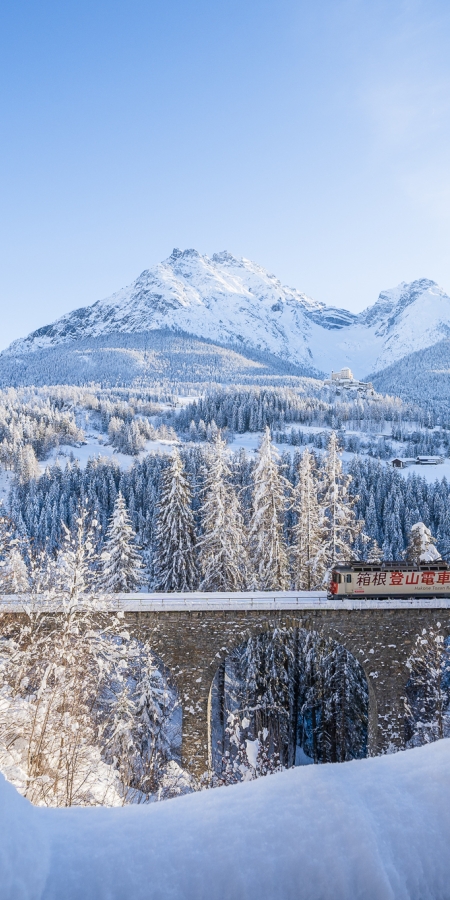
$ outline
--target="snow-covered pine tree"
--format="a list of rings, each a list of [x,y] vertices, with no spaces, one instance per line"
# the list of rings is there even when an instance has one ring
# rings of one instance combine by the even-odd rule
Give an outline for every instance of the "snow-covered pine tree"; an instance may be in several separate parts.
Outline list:
[[[11,549],[12,533],[12,523],[8,516],[4,512],[3,504],[0,503],[0,592],[4,593],[8,593],[8,560]]]
[[[365,530],[368,536],[378,543],[379,539],[378,518],[377,520],[376,506],[373,491],[371,491],[365,517]]]
[[[266,427],[259,451],[257,462],[252,474],[253,485],[252,508],[249,539],[251,556],[255,571],[255,579],[257,587],[262,590],[288,590],[289,584],[288,563],[283,531],[283,519],[286,502],[285,492],[289,486],[279,471],[275,458],[276,452],[272,445],[269,427]]]
[[[122,494],[119,492],[116,498],[108,529],[102,558],[105,562],[100,578],[101,590],[107,593],[130,592],[137,589],[142,582],[142,562],[136,546],[134,533]]]
[[[369,538],[363,531],[359,537],[363,545],[364,558],[369,562],[374,563],[381,563],[382,559],[382,552],[376,540]]]
[[[4,509],[3,503],[0,500],[0,557],[3,558],[9,546],[9,543],[11,539],[12,524],[11,520],[7,515]]]
[[[26,593],[29,589],[30,584],[28,570],[18,545],[18,541],[11,541],[12,545],[7,555],[4,568],[1,569],[0,582],[1,590],[5,593]]]
[[[319,503],[318,494],[317,474],[314,457],[306,448],[301,458],[298,473],[298,481],[293,492],[293,510],[297,520],[293,530],[294,540],[290,554],[294,590],[310,590],[315,589],[322,585],[326,568],[326,563],[324,553],[324,545],[326,534],[323,509]]]
[[[103,750],[105,758],[110,762],[118,772],[123,786],[123,799],[124,803],[129,799],[133,800],[132,795],[136,787],[136,773],[139,765],[137,749],[135,743],[136,707],[127,679],[121,678],[116,695],[110,703],[108,718],[107,738],[104,742]]]
[[[362,531],[364,523],[356,519],[354,508],[357,498],[350,498],[349,489],[352,477],[343,473],[342,464],[339,454],[339,447],[336,433],[332,432],[329,440],[328,447],[324,462],[320,495],[320,502],[325,514],[326,534],[324,548],[327,568],[330,569],[337,561],[346,561],[352,558],[354,543]]]
[[[420,635],[417,635],[415,644],[406,665],[411,673],[406,689],[405,705],[407,717],[408,745],[415,746],[441,739],[449,734],[450,718],[449,712],[450,690],[450,653],[441,630],[441,622],[436,622],[436,628],[423,629]]]
[[[120,639],[122,628],[120,619],[112,617],[99,598],[85,593],[89,583],[89,562],[94,539],[93,526],[87,523],[85,506],[78,510],[73,535],[67,535],[56,562],[50,555],[46,557],[47,572],[42,571],[44,554],[34,559],[31,574],[34,578],[30,601],[23,609],[25,622],[9,622],[7,634],[13,640],[5,641],[1,678],[3,694],[9,701],[2,706],[0,721],[0,743],[20,739],[20,764],[24,774],[23,791],[32,802],[50,806],[67,806],[108,802],[108,798],[117,799],[114,787],[115,774],[99,786],[98,771],[102,765],[99,742],[102,725],[100,708],[112,670],[121,665],[122,649],[111,637],[111,631]]]
[[[439,522],[437,534],[437,539],[443,560],[450,561],[450,512],[446,504],[439,518]]]
[[[241,705],[245,721],[249,721],[247,737],[260,740],[262,735],[266,750],[285,766],[294,760],[289,758],[291,741],[291,696],[295,680],[295,672],[294,633],[285,629],[275,629],[270,632],[250,638],[244,646],[240,661],[242,685]]]
[[[135,723],[136,743],[138,754],[138,780],[139,790],[147,797],[160,788],[164,772],[171,757],[171,729],[170,724],[178,701],[174,693],[169,687],[166,677],[157,664],[153,653],[149,644],[145,644],[140,654],[140,666],[135,691]]]
[[[322,762],[343,762],[356,757],[365,755],[368,720],[368,691],[366,678],[361,667],[343,646],[329,639],[321,643],[320,668],[322,703],[321,729],[322,737],[321,746]]]
[[[305,753],[317,763],[334,762],[363,757],[366,753],[368,718],[368,686],[362,667],[350,653],[340,644],[315,632],[308,632],[300,630],[298,644],[299,688],[299,743]]]
[[[219,433],[207,453],[207,468],[204,486],[204,498],[200,511],[202,534],[198,544],[201,579],[200,589],[207,591],[235,591],[244,589],[248,585],[249,571],[247,544],[244,524],[236,494],[230,480],[231,472],[228,462],[225,443]]]
[[[52,588],[68,598],[70,602],[76,604],[80,598],[87,593],[92,586],[94,555],[95,548],[94,535],[95,522],[90,521],[89,514],[86,503],[79,503],[76,512],[72,529],[70,529],[62,522],[63,535],[60,550],[57,556],[57,566],[52,572]]]
[[[103,737],[103,750],[106,760],[112,764],[119,773],[124,788],[124,802],[147,802],[151,795],[160,792],[167,767],[172,755],[172,742],[175,736],[172,718],[177,704],[176,693],[170,688],[165,675],[158,667],[149,644],[143,646],[132,640],[121,644],[122,664],[120,669],[116,669]],[[179,792],[175,783],[168,784],[164,795]]]
[[[19,477],[20,481],[25,482],[39,477],[40,471],[38,460],[31,444],[22,445],[17,452],[16,466],[16,470]]]
[[[426,527],[423,522],[418,522],[411,526],[407,551],[407,561],[413,565],[416,565],[441,559],[441,557],[435,545],[436,541],[432,535],[430,529]]]
[[[156,590],[172,592],[195,590],[198,579],[195,552],[195,535],[191,488],[179,452],[175,449],[168,466],[162,470],[160,477],[161,486],[159,499],[156,530],[156,544],[154,557],[155,585]]]

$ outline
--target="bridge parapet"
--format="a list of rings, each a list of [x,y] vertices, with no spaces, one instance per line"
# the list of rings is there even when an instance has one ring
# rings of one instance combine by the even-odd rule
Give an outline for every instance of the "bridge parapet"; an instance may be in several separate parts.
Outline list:
[[[170,594],[154,593],[116,594],[103,596],[103,609],[114,611],[121,610],[125,612],[202,612],[241,611],[296,610],[361,610],[376,609],[380,610],[397,609],[450,609],[450,598],[434,597],[426,597],[378,598],[374,597],[350,599],[333,597],[323,590],[309,592],[251,592],[233,593],[227,592],[205,593],[174,593]],[[0,595],[0,612],[17,612],[30,604],[31,596],[24,594]],[[63,605],[56,600],[48,601],[42,598],[42,606],[55,611]],[[35,608],[40,606],[40,598],[33,598],[33,604]]]

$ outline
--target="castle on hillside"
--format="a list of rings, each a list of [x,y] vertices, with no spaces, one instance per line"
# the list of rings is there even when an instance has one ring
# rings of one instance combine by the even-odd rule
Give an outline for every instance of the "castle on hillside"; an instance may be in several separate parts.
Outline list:
[[[344,366],[341,370],[336,372],[332,371],[330,379],[325,380],[325,384],[341,388],[351,389],[355,389],[359,391],[370,391],[374,393],[373,383],[369,382],[362,382],[355,379],[350,368]]]

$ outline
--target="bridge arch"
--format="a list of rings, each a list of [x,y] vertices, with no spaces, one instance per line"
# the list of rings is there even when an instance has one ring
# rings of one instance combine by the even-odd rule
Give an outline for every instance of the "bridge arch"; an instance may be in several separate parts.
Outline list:
[[[287,618],[282,628],[268,621],[241,634],[241,642],[226,650],[222,649],[214,664],[208,700],[208,743],[210,769],[218,775],[222,772],[224,759],[236,749],[226,732],[229,720],[233,731],[237,727],[242,740],[260,737],[260,729],[269,728],[267,751],[278,754],[279,761],[286,765],[294,765],[299,753],[320,762],[330,762],[366,756],[368,747],[369,704],[372,720],[376,721],[377,711],[376,694],[364,668],[351,650],[324,630],[311,632],[300,626],[296,616],[291,621]],[[245,651],[255,655],[262,679],[259,690],[245,690],[246,674],[249,664]],[[278,711],[271,713],[260,699],[266,689],[270,697],[277,696]],[[268,685],[265,678],[275,662],[285,676],[279,683],[270,676]],[[344,692],[349,691],[354,710],[354,728],[344,701]],[[332,710],[325,702],[322,690],[328,691],[328,698],[337,693],[337,702],[332,702]],[[265,634],[273,636],[273,641],[249,643],[249,639],[260,638]],[[245,764],[245,749],[242,757]]]

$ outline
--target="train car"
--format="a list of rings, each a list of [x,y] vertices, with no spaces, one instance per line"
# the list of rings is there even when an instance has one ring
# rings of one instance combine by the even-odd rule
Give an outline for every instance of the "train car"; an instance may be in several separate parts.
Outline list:
[[[347,564],[337,564],[332,571],[329,591],[332,596],[353,598],[376,597],[396,598],[417,596],[424,597],[450,597],[450,568],[447,562],[439,560],[434,562],[415,566],[404,562],[385,562],[378,564],[354,561]]]

